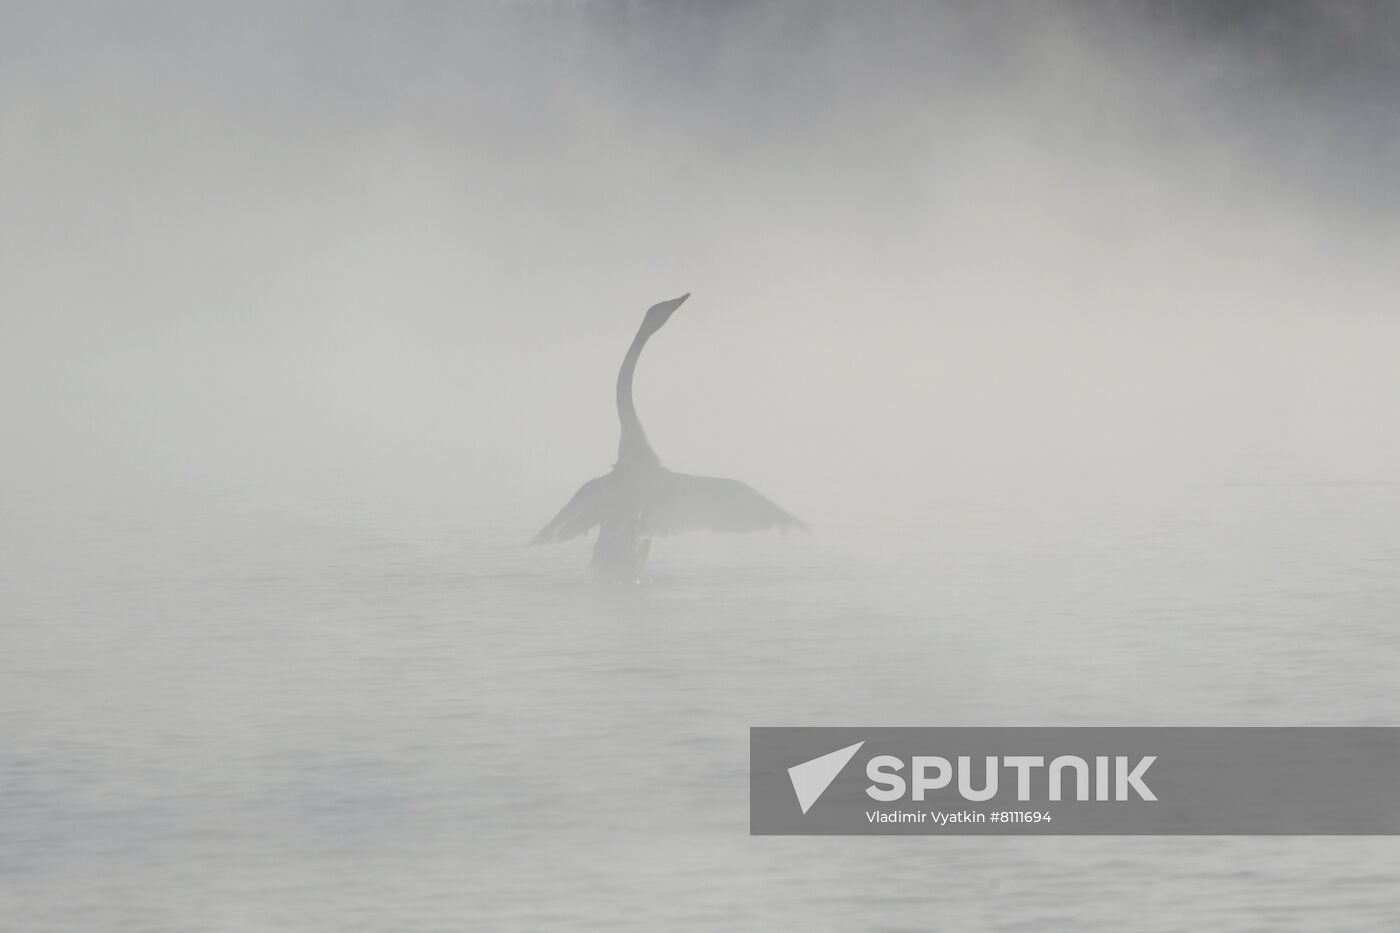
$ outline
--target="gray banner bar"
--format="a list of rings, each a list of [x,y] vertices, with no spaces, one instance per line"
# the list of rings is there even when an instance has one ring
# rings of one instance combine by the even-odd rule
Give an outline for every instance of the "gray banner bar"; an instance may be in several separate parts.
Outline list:
[[[751,728],[750,831],[755,835],[1057,834],[1278,835],[1400,835],[1400,727],[1183,728]]]

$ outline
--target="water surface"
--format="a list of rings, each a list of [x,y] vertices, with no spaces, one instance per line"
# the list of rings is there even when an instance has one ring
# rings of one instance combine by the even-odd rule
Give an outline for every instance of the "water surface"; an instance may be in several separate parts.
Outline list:
[[[1394,930],[1400,927],[1400,841],[1384,838],[752,838],[747,835],[747,729],[752,725],[1399,724],[1400,486],[1281,485],[1193,488],[1154,508],[948,496],[901,523],[820,525],[812,537],[688,538],[657,544],[649,586],[595,588],[583,582],[587,546],[525,549],[529,522],[338,498],[286,501],[249,494],[182,502],[7,509],[0,659],[0,913],[28,931],[366,931],[508,929]]]

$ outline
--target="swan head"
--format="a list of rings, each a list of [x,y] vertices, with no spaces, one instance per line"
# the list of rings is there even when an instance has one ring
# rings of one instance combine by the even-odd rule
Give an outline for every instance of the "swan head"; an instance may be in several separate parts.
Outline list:
[[[647,312],[643,322],[643,328],[649,332],[654,332],[662,327],[674,311],[690,297],[690,293],[686,293],[677,298],[662,302],[652,306]]]

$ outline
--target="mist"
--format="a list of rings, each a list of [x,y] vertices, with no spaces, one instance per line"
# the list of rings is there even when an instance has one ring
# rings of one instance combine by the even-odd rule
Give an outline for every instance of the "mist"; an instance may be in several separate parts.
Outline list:
[[[827,4],[524,4],[386,12],[370,6],[88,10],[66,7],[10,13],[4,55],[5,416],[18,443],[6,462],[11,488],[56,485],[80,498],[167,484],[418,497],[468,510],[498,506],[526,528],[578,479],[601,472],[615,443],[610,380],[642,309],[688,289],[696,298],[653,348],[638,377],[639,408],[664,460],[791,488],[814,520],[857,514],[941,488],[1216,482],[1379,481],[1397,476],[1396,370],[1395,55],[1358,17],[1387,15],[1384,6],[1293,9],[1055,5],[1037,8],[886,5],[858,12]],[[1225,17],[1233,29],[1205,33],[1208,18]]]
[[[40,929],[461,928],[809,928],[835,922],[996,929],[997,890],[1022,922],[1124,929],[1172,904],[1207,929],[1255,930],[1300,908],[1328,909],[1318,928],[1394,927],[1395,851],[1350,840],[1073,840],[881,850],[840,840],[752,840],[744,832],[743,762],[751,724],[1371,724],[1400,722],[1393,679],[1400,470],[1400,14],[1388,3],[633,2],[10,4],[0,11],[0,546],[0,787],[11,788],[0,862],[26,868],[0,908]],[[608,471],[618,447],[614,378],[647,307],[693,294],[649,343],[636,375],[637,410],[662,463],[679,471],[743,479],[812,526],[811,535],[685,536],[657,542],[649,587],[586,589],[587,544],[524,546],[583,482]],[[615,768],[616,748],[647,750]]]

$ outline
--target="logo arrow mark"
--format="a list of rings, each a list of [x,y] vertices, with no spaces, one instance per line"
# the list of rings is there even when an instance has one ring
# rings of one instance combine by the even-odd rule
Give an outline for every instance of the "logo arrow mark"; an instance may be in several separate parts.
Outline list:
[[[835,779],[864,743],[862,741],[790,767],[788,773],[803,814],[806,814]]]

